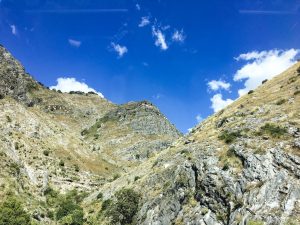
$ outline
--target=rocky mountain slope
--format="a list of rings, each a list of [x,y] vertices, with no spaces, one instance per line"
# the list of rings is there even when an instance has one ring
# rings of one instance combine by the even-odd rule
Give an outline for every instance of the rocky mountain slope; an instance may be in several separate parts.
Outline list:
[[[202,122],[186,136],[182,136],[157,108],[147,101],[116,105],[92,93],[61,93],[48,89],[28,75],[20,64],[1,46],[0,51],[0,175],[0,195],[3,202],[11,195],[19,199],[33,224],[145,224],[162,225],[175,224],[206,225],[223,224],[244,225],[281,224],[288,225],[300,223],[300,63],[296,64],[285,72],[268,81],[264,81],[260,87],[237,100],[229,106]],[[78,190],[74,195],[73,189]]]

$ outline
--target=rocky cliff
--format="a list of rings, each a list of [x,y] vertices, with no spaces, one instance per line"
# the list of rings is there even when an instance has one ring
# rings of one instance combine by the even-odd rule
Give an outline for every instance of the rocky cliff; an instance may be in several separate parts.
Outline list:
[[[184,137],[176,129],[155,106],[146,101],[116,105],[94,94],[74,93],[61,93],[48,89],[35,81],[5,49],[0,47],[0,110],[0,195],[3,200],[12,195],[20,199],[32,222],[39,224],[141,224],[165,225],[172,224],[209,225],[220,224],[245,225],[280,224],[284,225],[300,224],[300,63],[296,64],[285,72],[268,81],[264,81],[260,87],[239,99],[226,108],[206,119]],[[75,200],[68,194],[73,190],[77,190],[78,195]]]

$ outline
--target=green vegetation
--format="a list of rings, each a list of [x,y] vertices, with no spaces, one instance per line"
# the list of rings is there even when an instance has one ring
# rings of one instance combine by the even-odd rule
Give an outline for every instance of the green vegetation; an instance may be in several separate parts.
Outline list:
[[[64,167],[65,164],[63,160],[61,160],[60,159],[59,166]]]
[[[75,171],[78,172],[80,171],[80,169],[78,165],[76,163],[74,166]]]
[[[298,90],[294,92],[294,95],[296,95],[300,94],[300,90]]]
[[[113,177],[113,181],[119,178],[120,176],[120,174],[114,174]]]
[[[30,224],[30,217],[28,213],[24,210],[21,203],[14,197],[9,196],[0,206],[0,225],[21,225]]]
[[[281,105],[285,103],[286,101],[286,99],[281,99],[277,101],[276,104],[277,105]]]
[[[115,193],[114,197],[116,197],[112,200],[107,200],[103,202],[102,207],[102,211],[106,217],[110,218],[112,224],[122,224],[120,225],[130,224],[134,221],[134,217],[138,210],[138,206],[140,197],[138,193],[131,189],[128,189],[124,188],[119,191]]]
[[[251,90],[247,92],[249,93],[247,94],[250,94],[255,93],[253,92],[255,91]]]
[[[225,132],[224,130],[218,138],[221,140],[222,140],[226,141],[224,142],[228,144],[233,142],[236,138],[241,137],[241,133],[240,131],[236,131],[232,132],[226,130]]]
[[[260,129],[262,133],[265,133],[270,135],[270,136],[278,138],[287,133],[287,130],[286,129],[279,126],[277,126],[273,124],[266,123],[265,125],[260,128],[262,129]]]
[[[249,220],[247,224],[248,225],[264,225],[264,222],[256,220]]]
[[[10,116],[7,115],[6,118],[7,122],[10,123],[12,122],[12,118],[11,120]]]
[[[75,190],[73,190],[63,195],[60,194],[51,188],[47,188],[44,193],[46,197],[47,201],[46,202],[48,206],[54,208],[54,212],[49,210],[48,215],[49,217],[58,221],[59,221],[59,224],[72,225],[81,225],[85,222],[84,221],[83,215],[84,216],[83,210],[80,206],[80,204],[85,196],[86,196],[86,193],[79,193]]]
[[[50,152],[49,150],[44,150],[43,153],[45,156],[49,156]]]
[[[103,198],[103,193],[99,192],[97,195],[97,199],[98,199],[102,200]]]

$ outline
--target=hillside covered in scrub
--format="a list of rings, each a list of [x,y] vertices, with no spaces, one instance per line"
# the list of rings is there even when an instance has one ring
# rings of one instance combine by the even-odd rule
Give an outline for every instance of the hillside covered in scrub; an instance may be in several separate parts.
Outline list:
[[[264,225],[300,225],[300,62],[294,65],[283,73],[270,80],[266,80],[256,89],[241,97],[224,109],[214,114],[193,128],[189,134],[183,136],[152,103],[145,101],[116,105],[94,93],[73,92],[67,93],[49,89],[29,75],[22,66],[4,47],[0,48],[0,225],[9,224],[121,224],[166,225],[170,224],[209,225]]]

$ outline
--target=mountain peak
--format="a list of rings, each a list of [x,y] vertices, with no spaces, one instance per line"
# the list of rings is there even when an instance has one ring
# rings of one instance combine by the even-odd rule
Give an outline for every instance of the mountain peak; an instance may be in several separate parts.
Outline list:
[[[28,101],[27,93],[39,87],[39,85],[30,75],[26,73],[24,68],[6,49],[2,46],[0,46],[0,97],[9,96],[13,97],[14,99],[26,102]]]

